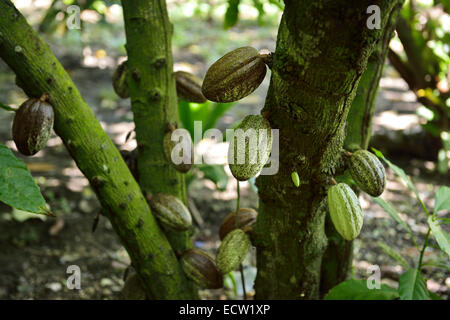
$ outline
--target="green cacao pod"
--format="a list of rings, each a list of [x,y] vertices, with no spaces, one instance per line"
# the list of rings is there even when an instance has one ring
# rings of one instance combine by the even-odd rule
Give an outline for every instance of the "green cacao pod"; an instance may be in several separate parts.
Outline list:
[[[197,77],[191,73],[182,71],[177,71],[179,72],[175,72],[175,76],[177,93],[178,97],[188,102],[199,103],[203,103],[207,101],[207,100],[203,94],[201,89],[202,85],[202,81]]]
[[[190,139],[186,142],[189,144],[188,149],[190,149],[190,154],[185,157],[184,152],[187,150],[180,148],[178,156],[182,162],[178,164],[174,163],[172,159],[172,154],[173,150],[177,144],[177,142],[171,140],[172,132],[165,133],[163,140],[163,145],[164,153],[166,158],[173,166],[176,170],[182,173],[186,173],[192,168],[194,160],[194,149],[193,144],[191,138],[189,134],[183,135],[183,139]]]
[[[383,192],[386,184],[385,170],[380,160],[372,153],[366,150],[358,150],[348,159],[349,171],[353,179],[359,188],[370,195],[376,197],[380,196]]]
[[[230,143],[228,151],[228,160],[230,169],[234,177],[240,181],[244,181],[253,177],[259,173],[267,162],[269,158],[272,146],[272,136],[270,124],[265,118],[259,115],[247,115],[236,128],[233,139]]]
[[[113,75],[112,80],[114,90],[118,96],[124,99],[128,98],[130,97],[129,90],[127,82],[128,64],[127,61],[124,61],[118,66]]]
[[[247,234],[243,230],[239,229],[235,229],[227,234],[221,243],[218,249],[216,259],[217,268],[221,273],[225,274],[230,272],[240,265],[245,258],[249,250],[250,246],[250,240]]]
[[[202,288],[213,289],[217,289],[223,287],[223,276],[217,269],[213,258],[206,252],[202,250],[198,249],[192,249],[185,252],[180,259],[182,267],[187,277],[195,282],[195,283]]]
[[[192,224],[192,220],[191,215],[188,209],[181,200],[171,195],[167,194],[160,193],[153,196],[150,200],[150,205],[157,219],[165,226],[175,231],[184,231],[189,229]]]
[[[121,291],[120,294],[120,299],[123,300],[147,300],[147,296],[145,291],[141,283],[141,279],[139,277],[136,273],[132,273],[134,274],[129,275],[126,280],[124,286]]]
[[[54,120],[54,112],[52,106],[46,102],[47,96],[43,95],[41,99],[32,98],[23,103],[16,112],[12,128],[12,136],[17,148],[22,155],[30,156],[35,154],[39,151],[44,148],[52,132]]]
[[[332,222],[339,234],[346,240],[354,240],[359,234],[363,224],[363,213],[356,195],[348,185],[344,183],[340,183],[329,188],[327,196],[329,210]]]
[[[204,96],[211,101],[220,102],[230,102],[239,100],[250,94],[260,85],[264,78],[266,73],[266,66],[263,59],[255,48],[249,47],[241,47],[228,53],[218,60],[208,69],[203,82],[202,91]]]
[[[221,240],[230,232],[238,228],[246,232],[250,231],[252,226],[255,224],[257,217],[257,213],[254,209],[250,208],[240,208],[237,213],[233,212],[226,216],[221,225],[219,231],[219,236]]]

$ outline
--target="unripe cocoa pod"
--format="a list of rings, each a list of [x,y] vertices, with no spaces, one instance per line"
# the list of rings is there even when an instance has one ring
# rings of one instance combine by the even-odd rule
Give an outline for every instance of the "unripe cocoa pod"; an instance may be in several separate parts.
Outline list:
[[[191,215],[187,207],[183,203],[183,202],[174,196],[167,194],[160,193],[151,197],[149,202],[152,209],[157,219],[165,226],[175,231],[184,231],[189,229],[192,224],[192,220]]]
[[[356,195],[348,185],[344,183],[340,183],[329,188],[327,197],[330,215],[334,226],[339,234],[346,240],[354,240],[359,234],[363,224],[363,213]]]
[[[264,61],[255,48],[249,47],[241,47],[228,53],[218,60],[208,69],[203,82],[202,91],[204,96],[209,100],[217,102],[230,102],[239,100],[250,94],[260,85],[264,78],[266,73],[266,66]]]
[[[174,167],[178,171],[182,173],[186,173],[192,168],[194,160],[194,149],[193,145],[192,140],[189,134],[183,135],[183,142],[187,142],[186,149],[180,147],[178,157],[182,162],[176,165],[172,159],[172,154],[174,147],[179,143],[171,140],[172,132],[167,132],[163,139],[163,145],[164,153],[166,158]],[[189,154],[185,156],[184,153],[189,151],[187,149],[191,149],[190,150]],[[186,138],[189,141],[185,141]]]
[[[120,299],[123,300],[147,300],[147,296],[145,291],[141,283],[141,279],[139,277],[136,273],[132,273],[134,274],[129,275],[126,280],[124,286],[121,291],[120,294]]]
[[[217,289],[223,287],[223,277],[221,273],[217,270],[214,260],[208,253],[202,250],[198,249],[192,249],[185,252],[180,259],[181,265],[187,277],[195,282],[199,286],[202,288],[213,289]]]
[[[259,115],[247,115],[235,129],[233,138],[229,145],[228,154],[228,161],[231,172],[236,179],[242,181],[248,180],[258,174],[267,162],[269,158],[272,146],[272,136],[270,124],[265,118]]]
[[[243,230],[245,232],[250,231],[252,226],[255,224],[257,217],[257,213],[254,209],[250,208],[240,208],[237,213],[233,212],[227,215],[223,221],[220,227],[219,232],[219,236],[221,240],[230,232],[238,228]]]
[[[227,234],[221,243],[218,249],[216,259],[216,264],[218,269],[221,273],[225,274],[230,272],[240,265],[245,258],[249,250],[250,246],[250,240],[247,234],[243,230],[239,229],[235,229]]]
[[[12,136],[17,148],[23,155],[30,156],[35,154],[39,151],[44,148],[52,132],[54,120],[54,112],[52,106],[45,101],[48,96],[44,94],[40,99],[32,98],[27,100],[20,106],[15,115],[12,128]]]
[[[201,89],[202,85],[202,81],[197,77],[191,73],[182,71],[174,72],[175,76],[177,93],[178,97],[188,102],[199,103],[203,103],[207,101],[207,100],[203,94]]]
[[[130,97],[129,89],[128,86],[127,81],[128,65],[127,61],[124,61],[118,66],[113,75],[112,80],[114,90],[118,96],[124,99]]]
[[[386,184],[385,169],[380,160],[372,153],[366,150],[358,150],[348,159],[349,171],[353,179],[359,188],[370,195],[376,197],[380,196],[383,192]]]

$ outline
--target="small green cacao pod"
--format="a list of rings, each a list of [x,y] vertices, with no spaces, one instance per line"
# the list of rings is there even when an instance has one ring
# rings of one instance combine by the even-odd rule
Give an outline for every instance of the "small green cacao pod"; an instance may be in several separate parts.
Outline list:
[[[372,153],[366,150],[358,150],[348,159],[349,171],[353,179],[359,188],[368,194],[374,197],[380,196],[384,191],[386,182],[385,171],[384,167],[379,159]]]
[[[54,112],[52,106],[45,101],[48,97],[45,93],[40,99],[32,98],[27,100],[20,106],[15,115],[12,128],[12,136],[17,148],[22,155],[30,156],[35,154],[44,148],[52,132],[54,120]]]
[[[219,271],[224,274],[228,273],[232,271],[238,266],[240,265],[245,258],[249,250],[250,246],[250,240],[247,234],[243,230],[239,229],[235,229],[227,234],[221,243],[218,249],[216,259],[216,264]]]
[[[272,147],[272,134],[270,124],[265,118],[259,115],[247,115],[236,128],[228,150],[228,161],[231,172],[236,179],[240,181],[245,181],[257,175],[268,161]]]
[[[213,258],[206,252],[202,250],[198,249],[192,249],[185,252],[180,259],[181,265],[187,277],[196,283],[199,287],[203,288],[212,289],[217,289],[223,287],[223,275],[218,271],[215,263]]]
[[[163,225],[172,230],[177,231],[184,231],[189,229],[192,224],[192,220],[191,215],[188,209],[181,200],[169,194],[160,193],[151,197],[150,201],[150,205],[156,217]]]
[[[174,72],[175,76],[177,93],[178,97],[188,102],[199,103],[203,103],[207,101],[207,100],[203,94],[201,89],[202,85],[202,81],[197,77],[191,73],[182,71]]]
[[[242,229],[244,232],[251,231],[251,227],[255,224],[257,217],[257,213],[254,209],[250,208],[240,208],[237,213],[233,212],[227,215],[223,221],[220,227],[219,232],[219,236],[222,241],[228,233],[237,228]]]
[[[230,102],[239,100],[249,95],[260,85],[264,78],[266,73],[266,66],[264,60],[255,48],[246,46],[236,49],[228,53],[218,60],[208,69],[203,82],[202,91],[204,96],[211,101],[220,102]]]
[[[340,183],[329,188],[327,195],[329,210],[332,222],[339,234],[346,240],[354,240],[359,234],[363,224],[363,213],[356,195],[348,185],[344,183]]]
[[[172,132],[167,132],[163,139],[163,145],[164,153],[166,158],[173,166],[176,170],[182,173],[186,173],[192,168],[194,160],[194,149],[191,137],[189,132],[185,131],[185,134],[182,135],[182,140],[178,142],[172,140]],[[182,128],[177,130],[183,130]],[[176,153],[178,150],[178,154]]]
[[[291,178],[293,182],[296,187],[299,187],[300,183],[300,179],[298,173],[296,172],[292,172],[291,174]]]
[[[114,90],[118,96],[124,99],[129,98],[130,96],[129,90],[127,82],[128,65],[127,61],[123,61],[117,68],[113,74],[112,81]]]
[[[147,300],[147,296],[145,291],[141,283],[141,279],[139,277],[136,273],[132,273],[134,274],[129,275],[126,280],[124,286],[121,291],[120,294],[120,299],[123,300]]]

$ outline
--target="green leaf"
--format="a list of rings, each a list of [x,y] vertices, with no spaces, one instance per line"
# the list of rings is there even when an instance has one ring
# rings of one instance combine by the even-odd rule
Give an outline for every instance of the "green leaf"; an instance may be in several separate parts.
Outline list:
[[[439,220],[438,220],[433,216],[429,216],[428,219],[428,223],[431,229],[433,235],[442,251],[446,252],[449,257],[450,257],[450,238],[448,234],[443,230],[441,228],[439,224]]]
[[[239,8],[240,0],[228,0],[228,6],[227,10],[225,14],[224,27],[224,29],[228,29],[232,27],[238,22],[239,12]]]
[[[41,194],[39,187],[35,184],[34,180],[25,164],[21,160],[17,159],[8,147],[0,144],[0,201],[14,208],[21,210],[39,214],[51,215],[46,207],[46,203]]]
[[[392,248],[383,242],[382,241],[378,241],[378,244],[381,249],[388,255],[401,264],[405,269],[409,269],[410,267],[409,263],[397,252]]]
[[[401,300],[424,300],[429,299],[429,295],[425,280],[420,272],[416,269],[409,269],[399,277],[399,287],[398,289]]]
[[[210,180],[215,184],[218,189],[222,191],[226,189],[227,184],[228,180],[228,176],[225,171],[224,166],[220,165],[198,165],[198,169],[203,172],[205,178]]]
[[[350,279],[339,284],[331,289],[329,293],[325,296],[325,300],[392,300],[398,298],[398,291],[382,283],[380,289],[368,289],[366,280],[360,280]]]
[[[431,291],[429,291],[429,295],[432,301],[433,300],[445,300],[437,294]]]
[[[450,210],[450,187],[445,186],[441,186],[438,190],[435,196],[435,207],[434,212],[438,212],[442,210]]]

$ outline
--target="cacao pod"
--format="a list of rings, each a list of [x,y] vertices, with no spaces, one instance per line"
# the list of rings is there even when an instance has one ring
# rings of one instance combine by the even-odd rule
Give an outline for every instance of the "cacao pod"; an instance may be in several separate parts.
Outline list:
[[[228,158],[230,170],[235,178],[240,181],[244,181],[253,177],[259,173],[267,162],[269,158],[272,146],[272,136],[270,124],[265,118],[259,115],[247,115],[236,128],[234,135],[228,149]]]
[[[134,274],[129,275],[126,280],[124,286],[121,291],[120,294],[120,299],[123,300],[147,300],[147,296],[145,291],[141,283],[141,279],[139,277],[136,273],[132,273]]]
[[[216,259],[216,264],[218,269],[221,273],[225,274],[230,272],[240,265],[245,258],[249,250],[250,246],[250,240],[247,234],[243,230],[239,229],[235,229],[227,234],[221,243],[218,249]]]
[[[380,196],[383,192],[386,184],[385,170],[380,160],[372,153],[366,150],[358,150],[348,159],[349,171],[353,179],[359,188],[363,191],[374,197]]]
[[[172,153],[174,148],[177,144],[177,142],[171,140],[172,132],[165,133],[163,140],[163,145],[164,153],[166,158],[174,167],[178,171],[182,173],[186,173],[192,168],[194,160],[194,149],[191,137],[189,133],[183,135],[183,143],[187,142],[186,149],[180,147],[180,152],[178,155],[182,162],[178,164],[175,164],[172,159]],[[190,148],[190,155],[184,155],[185,150],[187,153]],[[188,141],[185,141],[186,138]]]
[[[257,213],[253,208],[240,208],[237,213],[233,212],[226,216],[221,225],[219,231],[219,236],[221,240],[230,232],[238,228],[243,230],[245,232],[250,231],[252,226],[256,223]]]
[[[179,72],[175,72],[176,88],[178,97],[188,102],[199,103],[203,103],[207,101],[205,97],[202,92],[202,82],[199,78],[192,74],[187,72],[181,71],[177,71]]]
[[[118,66],[113,75],[112,80],[114,90],[118,96],[124,99],[129,98],[130,96],[127,80],[128,66],[127,61],[124,61]]]
[[[354,240],[359,234],[363,224],[363,213],[356,195],[348,185],[344,183],[340,183],[329,188],[327,196],[328,203],[331,219],[338,233],[346,240]]]
[[[239,100],[250,94],[260,85],[264,78],[266,73],[266,66],[264,60],[255,48],[249,47],[241,47],[228,53],[218,60],[208,69],[203,82],[202,91],[204,96],[211,101],[220,102],[230,102]]]
[[[181,265],[187,277],[195,282],[199,286],[202,288],[213,289],[217,289],[223,287],[223,277],[221,273],[217,270],[214,260],[208,253],[202,250],[198,249],[192,249],[187,251],[182,255],[181,260]]]
[[[39,151],[44,148],[52,132],[54,120],[54,114],[52,106],[44,100],[48,97],[44,94],[41,99],[32,98],[27,100],[20,106],[15,115],[12,128],[12,136],[17,148],[23,155],[30,156],[35,154]]]
[[[175,231],[184,231],[189,229],[192,223],[191,215],[187,207],[183,203],[183,202],[174,196],[167,194],[160,193],[150,198],[150,205],[153,210],[156,217],[163,225]]]

